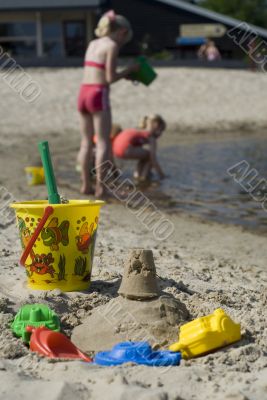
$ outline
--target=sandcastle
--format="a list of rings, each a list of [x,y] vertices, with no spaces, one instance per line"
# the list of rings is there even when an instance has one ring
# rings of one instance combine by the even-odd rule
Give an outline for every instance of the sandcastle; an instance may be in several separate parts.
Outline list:
[[[125,265],[123,278],[118,293],[121,295],[113,299],[107,304],[93,310],[92,314],[84,320],[83,324],[75,328],[72,335],[72,341],[82,350],[86,352],[94,352],[108,350],[116,344],[123,341],[149,341],[152,346],[166,346],[172,342],[177,333],[177,327],[187,321],[189,315],[185,305],[175,298],[160,291],[157,283],[156,268],[154,262],[152,250],[135,249],[130,252]]]
[[[136,249],[131,251],[127,260],[125,264],[124,272],[121,285],[118,291],[120,295],[128,299],[143,300],[159,297],[160,293],[157,282],[156,277],[156,268],[154,262],[153,254],[151,250],[146,250]]]

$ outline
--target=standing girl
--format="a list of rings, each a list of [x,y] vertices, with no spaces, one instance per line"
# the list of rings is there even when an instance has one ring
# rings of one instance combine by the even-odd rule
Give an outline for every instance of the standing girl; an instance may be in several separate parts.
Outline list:
[[[92,156],[93,142],[93,136],[95,132],[97,138],[96,159],[96,181],[95,196],[98,198],[104,198],[107,194],[104,184],[105,172],[105,166],[102,165],[109,159],[111,152],[111,146],[109,137],[111,129],[111,112],[109,100],[109,85],[123,78],[128,78],[131,73],[139,70],[139,65],[135,64],[126,68],[120,72],[116,71],[117,60],[120,48],[132,39],[132,30],[130,24],[127,19],[120,15],[116,15],[114,11],[110,11],[101,18],[95,31],[95,33],[98,39],[92,41],[87,50],[85,58],[85,66],[83,82],[80,90],[78,102],[78,108],[80,115],[81,134],[82,136],[78,160],[81,166],[81,178],[82,182],[81,193],[86,194],[92,193],[92,189],[90,179],[90,160]]]
[[[164,179],[165,175],[157,159],[157,140],[162,134],[166,128],[166,124],[162,117],[158,115],[153,115],[151,116],[145,116],[142,121],[139,129],[127,129],[117,135],[113,142],[113,155],[118,158],[129,159],[134,159],[138,160],[137,167],[133,176],[139,180],[147,180],[152,169],[155,169],[158,174],[160,179]],[[143,145],[148,145],[148,148],[143,148]]]

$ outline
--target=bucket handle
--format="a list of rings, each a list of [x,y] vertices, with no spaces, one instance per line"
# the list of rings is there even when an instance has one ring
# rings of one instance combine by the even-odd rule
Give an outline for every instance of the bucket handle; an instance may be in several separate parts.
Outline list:
[[[25,248],[21,256],[20,261],[21,266],[25,266],[26,261],[37,239],[43,228],[49,217],[53,214],[54,210],[53,206],[49,206],[45,208],[44,213],[35,230],[29,242]]]

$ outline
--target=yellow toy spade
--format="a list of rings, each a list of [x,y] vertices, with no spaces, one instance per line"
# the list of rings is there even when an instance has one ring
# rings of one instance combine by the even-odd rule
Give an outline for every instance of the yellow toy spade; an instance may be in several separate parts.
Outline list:
[[[202,355],[221,347],[226,346],[241,339],[241,329],[240,324],[234,323],[228,315],[223,311],[225,310],[219,308],[215,310],[213,314],[203,317],[197,319],[180,327],[180,334],[179,341],[169,347],[169,350],[182,353],[182,357],[186,359]]]

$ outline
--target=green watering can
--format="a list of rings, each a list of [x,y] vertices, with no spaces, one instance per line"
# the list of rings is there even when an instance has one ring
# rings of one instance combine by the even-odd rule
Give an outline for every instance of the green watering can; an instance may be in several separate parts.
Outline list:
[[[140,64],[140,68],[138,72],[135,72],[130,75],[131,79],[134,81],[143,83],[146,86],[148,86],[156,79],[157,75],[156,73],[150,65],[147,60],[144,56],[139,56],[136,61]]]

